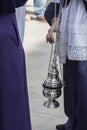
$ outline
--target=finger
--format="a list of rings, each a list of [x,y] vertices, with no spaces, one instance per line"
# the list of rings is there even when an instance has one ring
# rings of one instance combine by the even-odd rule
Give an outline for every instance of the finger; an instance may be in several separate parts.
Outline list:
[[[54,42],[54,38],[49,36],[47,33],[46,37],[46,41],[52,43]]]
[[[47,33],[46,37],[46,41],[49,42],[49,35]]]
[[[59,37],[60,39],[60,32],[58,32],[56,34],[58,39]]]

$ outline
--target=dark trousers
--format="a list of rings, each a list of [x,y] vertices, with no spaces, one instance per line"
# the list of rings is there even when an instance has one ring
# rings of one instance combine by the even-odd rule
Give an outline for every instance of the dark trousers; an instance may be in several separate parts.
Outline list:
[[[65,113],[69,118],[68,122],[66,124],[66,130],[86,130],[87,128],[87,61],[75,61],[67,60],[66,64],[64,64],[64,79],[65,83],[64,92],[64,103]]]

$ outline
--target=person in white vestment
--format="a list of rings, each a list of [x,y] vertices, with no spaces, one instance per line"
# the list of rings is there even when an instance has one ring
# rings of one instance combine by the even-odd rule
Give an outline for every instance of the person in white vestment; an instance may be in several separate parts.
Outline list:
[[[58,22],[55,22],[55,20],[52,26],[51,26],[47,34],[46,38],[47,42],[54,43],[53,32],[59,33],[57,34],[59,35],[57,53],[59,56],[60,61],[63,65],[63,79],[65,83],[64,90],[64,109],[65,113],[68,118],[68,120],[65,125],[63,125],[57,130],[86,130],[87,128],[87,1],[83,0],[70,0],[65,6],[63,5],[62,11],[62,15],[60,25],[58,28]],[[60,5],[60,0],[58,1],[59,5]]]

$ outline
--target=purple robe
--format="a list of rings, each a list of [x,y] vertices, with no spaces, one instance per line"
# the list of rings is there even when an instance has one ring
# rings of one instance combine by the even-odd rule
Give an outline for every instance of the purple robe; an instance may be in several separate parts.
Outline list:
[[[0,16],[0,130],[31,130],[30,116],[29,109],[28,95],[27,88],[26,77],[25,64],[25,60],[24,53],[19,35],[16,20],[14,12],[13,14],[4,15]]]
[[[0,0],[0,15],[5,14],[14,13],[15,12],[15,8],[20,7],[24,5],[25,5],[25,4],[27,0]]]

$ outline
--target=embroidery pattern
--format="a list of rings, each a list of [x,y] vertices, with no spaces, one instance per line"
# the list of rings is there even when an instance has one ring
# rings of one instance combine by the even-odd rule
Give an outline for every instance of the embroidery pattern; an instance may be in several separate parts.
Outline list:
[[[68,50],[67,54],[68,52],[68,58],[71,59],[79,61],[82,60],[87,60],[87,46],[68,46],[67,50],[68,48],[67,52]]]

